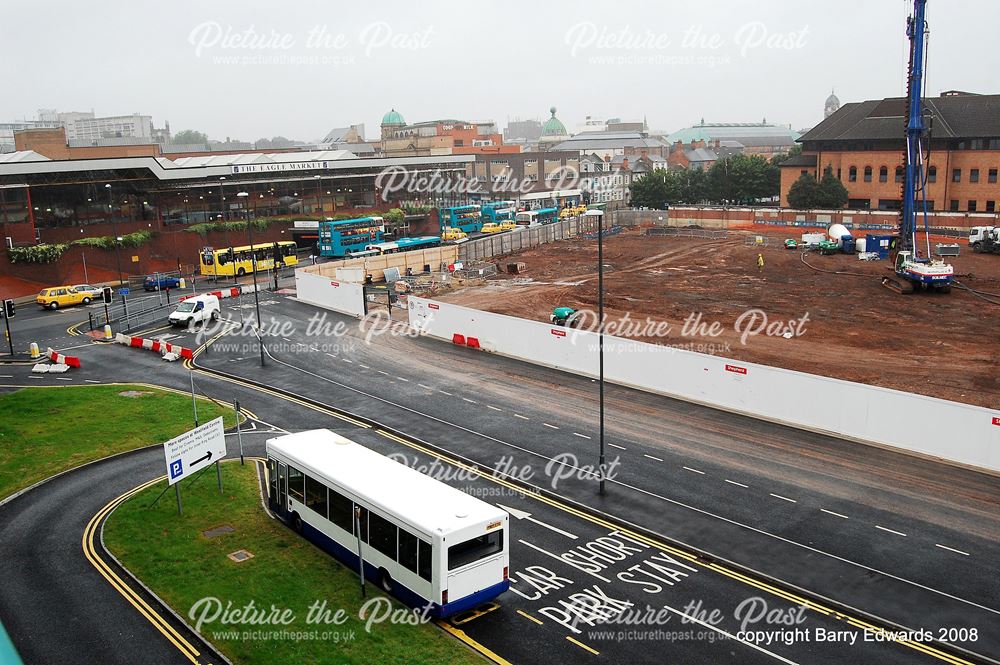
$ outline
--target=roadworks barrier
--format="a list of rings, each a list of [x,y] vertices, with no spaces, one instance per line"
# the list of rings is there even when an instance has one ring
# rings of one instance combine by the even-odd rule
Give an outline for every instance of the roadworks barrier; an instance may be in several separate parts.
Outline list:
[[[193,359],[193,351],[187,348],[170,344],[165,341],[138,337],[133,337],[118,333],[115,337],[114,342],[134,348],[140,348],[160,353],[163,359],[171,362],[182,358],[187,359]]]
[[[78,368],[82,366],[79,358],[58,353],[51,348],[47,348],[46,355],[50,361],[56,365],[65,365],[69,367]]]

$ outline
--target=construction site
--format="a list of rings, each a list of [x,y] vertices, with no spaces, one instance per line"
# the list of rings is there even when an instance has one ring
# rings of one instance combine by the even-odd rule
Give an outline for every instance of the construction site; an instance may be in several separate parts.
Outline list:
[[[983,406],[995,405],[1000,395],[1000,379],[995,364],[1000,348],[996,322],[1000,307],[1000,256],[973,252],[962,240],[959,255],[947,257],[955,272],[955,287],[949,294],[932,291],[903,295],[884,287],[882,280],[893,273],[892,260],[858,261],[858,255],[787,249],[784,240],[799,237],[799,230],[711,231],[692,229],[683,235],[649,235],[649,229],[631,228],[604,235],[605,323],[615,335],[751,362],[859,382]],[[492,259],[498,270],[492,278],[452,283],[455,288],[435,296],[442,300],[497,313],[548,322],[556,308],[567,307],[581,313],[598,311],[597,242],[592,233],[554,242]]]

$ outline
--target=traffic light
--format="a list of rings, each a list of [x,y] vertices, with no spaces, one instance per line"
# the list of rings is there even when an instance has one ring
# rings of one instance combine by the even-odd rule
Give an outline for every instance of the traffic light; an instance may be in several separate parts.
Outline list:
[[[15,305],[14,300],[10,299],[6,299],[3,303],[3,308],[5,317],[10,318],[15,317]]]
[[[227,249],[226,254],[227,262],[232,263],[233,263],[235,258],[234,249],[231,247]]]
[[[282,258],[280,246],[277,242],[274,242],[272,246],[272,258],[275,265],[283,263]]]
[[[113,301],[113,291],[111,287],[104,287],[102,290],[102,299],[105,304],[111,304]]]

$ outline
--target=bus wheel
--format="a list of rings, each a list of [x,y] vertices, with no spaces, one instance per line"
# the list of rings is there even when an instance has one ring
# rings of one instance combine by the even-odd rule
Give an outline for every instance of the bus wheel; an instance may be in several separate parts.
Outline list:
[[[240,267],[237,272],[238,276],[242,276],[246,274],[246,272],[244,268]]]
[[[385,591],[391,593],[393,589],[392,579],[390,574],[385,568],[379,568],[379,586]]]
[[[298,513],[293,513],[292,518],[292,524],[293,528],[297,533],[302,534],[303,530],[303,523],[301,518]]]

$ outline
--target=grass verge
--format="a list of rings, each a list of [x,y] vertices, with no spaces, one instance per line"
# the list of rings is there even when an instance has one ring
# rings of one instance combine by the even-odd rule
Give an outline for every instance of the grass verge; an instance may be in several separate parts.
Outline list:
[[[193,427],[192,403],[189,396],[142,386],[123,385],[95,386],[28,388],[0,396],[0,499],[57,473],[106,456],[165,441]],[[198,406],[200,423],[224,415],[226,428],[234,424],[234,413],[208,401],[200,400]]]
[[[336,663],[341,664],[402,663],[421,665],[482,663],[481,658],[431,624],[375,623],[368,629],[359,616],[363,605],[356,574],[281,524],[267,517],[261,506],[255,465],[222,464],[224,494],[218,492],[214,472],[182,485],[183,515],[178,517],[172,491],[151,508],[152,501],[166,486],[161,482],[129,499],[110,516],[104,530],[105,545],[138,577],[193,626],[200,611],[210,607],[206,598],[219,599],[222,607],[243,608],[251,601],[256,608],[290,610],[295,618],[286,625],[223,625],[221,620],[205,623],[200,631],[236,664]],[[308,623],[310,606],[324,602],[331,615],[342,609],[345,622],[340,625]],[[227,524],[235,530],[213,538],[204,537],[204,531]],[[254,556],[238,564],[226,556],[243,548]],[[390,605],[400,618],[414,615],[394,600]],[[280,637],[245,634],[254,631],[286,631]],[[368,598],[383,596],[368,585]],[[378,613],[389,605],[379,600]]]

